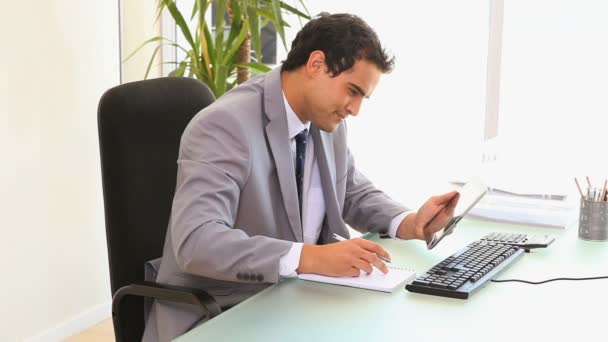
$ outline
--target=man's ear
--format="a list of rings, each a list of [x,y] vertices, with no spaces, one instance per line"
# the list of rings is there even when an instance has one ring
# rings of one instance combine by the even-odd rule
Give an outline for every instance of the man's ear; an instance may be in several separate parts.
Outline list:
[[[316,51],[311,52],[309,56],[308,60],[306,64],[306,74],[311,77],[313,77],[322,73],[325,73],[327,69],[325,61],[325,56],[324,52],[319,50],[314,50]]]

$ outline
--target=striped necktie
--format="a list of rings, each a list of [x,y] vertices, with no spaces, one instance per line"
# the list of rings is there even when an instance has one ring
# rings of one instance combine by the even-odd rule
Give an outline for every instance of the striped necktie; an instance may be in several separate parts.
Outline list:
[[[303,186],[304,166],[306,151],[306,147],[308,134],[308,130],[305,129],[295,136],[296,146],[296,165],[295,169],[296,175],[296,183],[298,195],[301,218],[302,220],[302,206]]]

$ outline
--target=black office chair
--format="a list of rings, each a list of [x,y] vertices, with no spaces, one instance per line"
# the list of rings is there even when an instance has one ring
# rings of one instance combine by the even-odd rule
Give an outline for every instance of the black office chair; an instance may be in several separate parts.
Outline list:
[[[210,295],[201,290],[166,285],[144,281],[144,262],[161,257],[175,188],[178,151],[181,136],[186,126],[194,115],[214,101],[213,93],[200,81],[188,78],[159,78],[120,85],[105,92],[100,101],[98,111],[98,121],[107,240],[111,283],[111,291],[113,296],[112,313],[116,341],[139,341],[142,337],[144,326],[144,297],[198,305],[204,314],[213,317],[222,311]]]

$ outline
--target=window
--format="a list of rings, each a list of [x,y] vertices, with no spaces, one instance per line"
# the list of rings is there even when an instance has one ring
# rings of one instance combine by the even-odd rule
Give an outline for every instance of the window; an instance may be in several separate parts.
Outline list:
[[[608,110],[608,46],[605,42],[608,37],[608,2],[600,0],[504,0],[500,85],[498,132],[499,155],[497,161],[503,177],[509,177],[559,192],[576,194],[573,176],[590,175],[596,186],[602,185],[608,166],[608,160],[603,156],[608,134],[604,118]]]

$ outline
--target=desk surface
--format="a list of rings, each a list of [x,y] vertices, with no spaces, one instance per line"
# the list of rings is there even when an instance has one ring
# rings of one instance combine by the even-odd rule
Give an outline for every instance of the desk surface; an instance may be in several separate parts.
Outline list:
[[[608,333],[608,280],[572,281],[561,281],[538,285],[515,283],[489,283],[467,300],[454,299],[411,293],[403,289],[387,293],[289,279],[267,289],[177,339],[178,342],[199,341],[403,341],[433,341],[445,338],[474,341],[485,340],[565,340],[578,339],[603,340]],[[463,220],[453,234],[445,238],[435,249],[428,251],[422,241],[405,241],[370,238],[381,243],[389,252],[395,265],[412,268],[420,274],[469,243],[493,231],[520,232],[531,234],[550,234],[558,238],[549,248],[536,250],[526,254],[497,278],[500,279],[521,279],[535,281],[563,277],[608,276],[608,242],[591,242],[578,239],[576,226],[563,230],[469,220]]]

